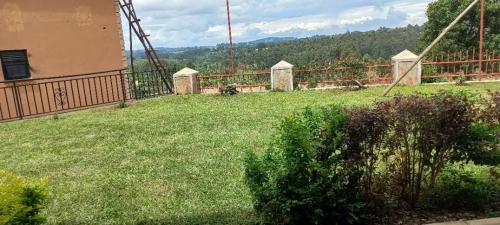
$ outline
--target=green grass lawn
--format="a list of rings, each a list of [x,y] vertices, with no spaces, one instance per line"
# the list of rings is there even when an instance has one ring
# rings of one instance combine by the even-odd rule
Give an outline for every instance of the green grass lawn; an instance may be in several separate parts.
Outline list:
[[[350,92],[337,90],[282,93],[243,94],[232,97],[223,97],[202,95],[186,96],[171,96],[138,102],[125,109],[103,108],[65,114],[56,119],[50,117],[0,124],[0,169],[5,169],[19,175],[32,178],[47,177],[50,194],[50,203],[45,213],[49,224],[252,224],[258,220],[252,209],[252,200],[243,181],[243,160],[246,151],[262,151],[268,143],[282,117],[288,113],[299,110],[309,105],[317,106],[341,103],[349,105],[368,105],[381,98],[382,88],[372,88],[367,90]],[[459,87],[452,85],[426,85],[413,88],[398,87],[396,92],[409,93],[415,92],[430,93],[443,89],[468,90],[483,94],[489,89],[500,91],[500,83],[488,83]]]

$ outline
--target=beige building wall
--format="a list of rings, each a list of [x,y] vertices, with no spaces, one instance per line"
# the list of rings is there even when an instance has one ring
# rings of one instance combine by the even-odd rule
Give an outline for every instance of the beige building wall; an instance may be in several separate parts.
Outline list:
[[[31,71],[31,79],[53,77],[62,77],[58,79],[35,80],[18,83],[16,87],[19,105],[16,102],[15,93],[12,82],[6,82],[0,64],[0,120],[13,119],[20,116],[30,116],[39,114],[55,112],[114,102],[124,99],[124,90],[128,90],[128,82],[123,82],[126,77],[117,72],[79,77],[64,78],[64,75],[72,75],[122,69],[126,67],[126,60],[121,23],[119,6],[117,0],[0,0],[0,50],[27,50]]]
[[[36,78],[87,73],[125,68],[126,63],[122,34],[119,5],[116,0],[0,0],[0,50],[14,50],[27,49],[28,57],[31,68],[31,78]],[[4,80],[3,73],[0,68],[0,81]]]

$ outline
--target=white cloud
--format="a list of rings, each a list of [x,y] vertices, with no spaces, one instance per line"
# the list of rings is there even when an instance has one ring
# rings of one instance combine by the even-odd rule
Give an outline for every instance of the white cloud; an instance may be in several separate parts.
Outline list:
[[[431,0],[306,0],[231,0],[233,31],[233,36],[236,42],[256,39],[271,36],[310,36],[320,34],[331,34],[349,30],[363,30],[376,29],[380,26],[390,27],[403,26],[409,24],[421,24],[426,21],[425,10]],[[145,30],[152,34],[151,38],[155,46],[174,47],[200,45],[211,45],[228,41],[225,1],[203,0],[135,0],[134,4]],[[128,26],[124,23],[124,29],[128,30]]]

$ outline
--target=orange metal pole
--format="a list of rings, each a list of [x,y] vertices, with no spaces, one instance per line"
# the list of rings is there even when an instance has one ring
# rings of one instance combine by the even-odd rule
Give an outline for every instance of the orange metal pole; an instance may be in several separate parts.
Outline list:
[[[229,0],[226,0],[227,11],[228,23],[229,34],[230,44],[230,53],[231,69],[231,73],[234,81],[235,76],[235,72],[234,57],[234,53],[232,37],[231,21],[230,12]]]
[[[483,60],[483,55],[484,37],[484,18],[485,4],[485,0],[481,0],[481,6],[480,25],[480,31],[479,50],[479,66],[478,79],[481,80],[482,78],[482,70],[483,64],[482,66]]]

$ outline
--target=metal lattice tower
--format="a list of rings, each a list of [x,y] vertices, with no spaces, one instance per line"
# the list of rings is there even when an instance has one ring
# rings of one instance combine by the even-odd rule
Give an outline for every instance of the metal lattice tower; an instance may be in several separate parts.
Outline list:
[[[118,0],[119,5],[127,20],[128,20],[130,29],[134,32],[144,48],[146,56],[153,70],[157,71],[159,73],[162,80],[170,92],[173,92],[172,83],[172,78],[166,69],[161,63],[159,58],[156,52],[148,38],[150,36],[145,33],[140,24],[141,19],[138,19],[136,12],[131,0]],[[132,42],[132,37],[130,37],[130,38]]]

